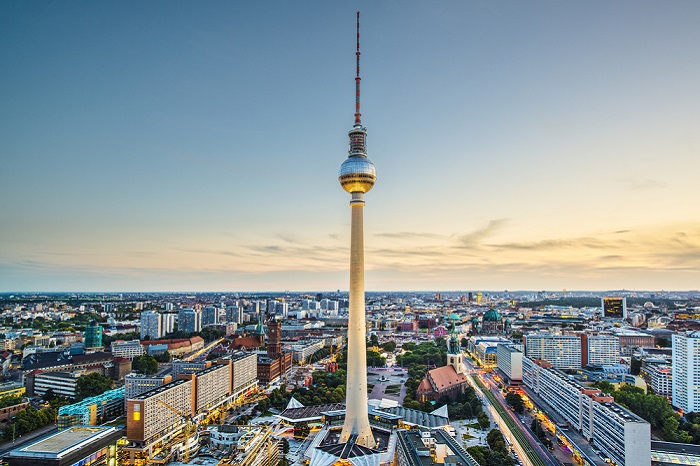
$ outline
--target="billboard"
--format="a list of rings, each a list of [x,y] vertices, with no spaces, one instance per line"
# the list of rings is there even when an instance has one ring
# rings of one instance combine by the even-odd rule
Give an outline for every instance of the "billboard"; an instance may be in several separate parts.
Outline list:
[[[622,319],[626,317],[626,298],[622,297],[603,297],[602,300],[602,304],[603,316],[606,318]]]

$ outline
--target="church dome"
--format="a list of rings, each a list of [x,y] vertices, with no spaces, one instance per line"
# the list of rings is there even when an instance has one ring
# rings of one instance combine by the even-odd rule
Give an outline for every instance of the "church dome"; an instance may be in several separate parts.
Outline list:
[[[500,314],[494,309],[489,309],[484,315],[482,320],[485,322],[500,322],[501,318]]]

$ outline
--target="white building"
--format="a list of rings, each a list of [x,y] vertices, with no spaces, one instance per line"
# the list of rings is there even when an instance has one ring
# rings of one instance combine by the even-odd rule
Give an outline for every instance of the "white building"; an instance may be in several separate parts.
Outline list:
[[[669,397],[672,396],[672,382],[673,378],[672,373],[672,366],[667,365],[651,364],[645,368],[649,381],[648,380],[649,385],[655,394]]]
[[[164,336],[175,331],[175,325],[177,321],[177,314],[173,313],[161,313],[162,331]]]
[[[673,405],[687,412],[700,412],[700,332],[693,332],[686,334],[673,334],[672,339],[672,401]]]
[[[48,372],[44,373],[40,373],[35,376],[33,389],[34,395],[42,397],[50,389],[58,396],[70,398],[75,398],[75,394],[77,381],[84,374],[81,372]]]
[[[547,332],[539,332],[537,333],[529,334],[525,336],[525,355],[532,360],[545,360],[551,363],[556,369],[577,369],[581,368],[581,341],[579,337],[571,335],[557,335]]]
[[[499,370],[512,382],[518,382],[522,380],[522,360],[523,354],[515,345],[509,344],[497,344],[497,365]]]
[[[169,375],[164,376],[152,375],[147,375],[133,373],[127,374],[124,379],[124,392],[125,400],[135,397],[141,394],[171,382],[173,378]]]
[[[571,379],[561,371],[536,364],[533,360],[523,356],[523,380],[526,386],[534,392],[583,436],[616,464],[628,466],[648,466],[651,462],[651,432],[649,423],[619,405],[599,390],[584,386]]]
[[[593,365],[610,365],[619,364],[620,360],[620,342],[619,338],[613,335],[592,335],[587,337],[587,363]]]
[[[141,345],[139,340],[135,340],[127,341],[120,340],[112,342],[111,347],[111,351],[114,357],[118,357],[117,356],[126,358],[132,360],[137,356],[141,356],[145,353],[142,345]]]
[[[308,342],[292,345],[293,356],[293,360],[297,362],[304,361],[308,359],[312,355],[324,347],[324,340],[314,341]]]

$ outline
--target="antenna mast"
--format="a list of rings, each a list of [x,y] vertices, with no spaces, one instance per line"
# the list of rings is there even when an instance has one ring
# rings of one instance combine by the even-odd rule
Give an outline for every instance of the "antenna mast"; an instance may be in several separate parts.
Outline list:
[[[356,98],[355,121],[354,126],[361,127],[360,98],[360,83],[361,79],[360,74],[360,54],[361,56],[360,47],[360,13],[361,12],[357,11],[357,34],[356,57],[356,75],[355,79],[356,83]]]

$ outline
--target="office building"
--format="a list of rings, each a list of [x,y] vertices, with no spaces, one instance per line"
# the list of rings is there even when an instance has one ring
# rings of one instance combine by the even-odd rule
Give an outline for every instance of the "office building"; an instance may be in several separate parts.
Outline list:
[[[34,378],[33,387],[33,395],[43,397],[50,388],[55,395],[72,399],[75,398],[77,380],[85,373],[76,371],[72,372],[65,372],[57,371],[55,372],[48,372],[36,374]]]
[[[578,336],[570,335],[557,335],[547,332],[539,332],[525,335],[524,339],[525,343],[525,355],[532,360],[544,360],[550,362],[556,369],[577,369],[581,368],[581,342]]]
[[[200,332],[202,327],[202,315],[200,311],[190,308],[184,308],[179,311],[178,316],[178,330],[188,333]]]
[[[602,297],[601,300],[601,305],[602,313],[605,318],[618,319],[623,319],[627,318],[626,297]]]
[[[507,382],[516,384],[522,382],[522,374],[523,370],[522,365],[522,361],[523,353],[516,345],[504,343],[499,343],[497,346],[497,366],[500,371],[506,378]]]
[[[125,401],[125,389],[123,387],[109,390],[99,395],[86,398],[77,403],[60,407],[58,411],[57,423],[58,429],[65,429],[71,426],[81,425],[84,426],[95,426],[117,418],[124,414]]]
[[[674,334],[672,337],[672,404],[685,412],[700,412],[700,332],[692,332],[685,334]]]
[[[32,441],[29,444],[13,450],[4,458],[9,466],[72,466],[76,465],[95,466],[113,466],[117,464],[123,443],[121,440],[124,434],[123,429],[112,427],[99,427],[95,426],[88,429],[76,426],[65,429],[38,440]]]
[[[163,329],[162,315],[155,311],[145,311],[147,312],[142,312],[140,320],[140,340],[155,340],[162,337],[165,333]]]
[[[84,336],[84,346],[86,350],[89,349],[95,350],[96,349],[102,350],[103,345],[102,342],[102,335],[103,327],[93,320],[85,327]]]
[[[111,351],[113,356],[118,357],[122,357],[131,360],[137,356],[142,356],[144,353],[144,349],[139,340],[134,340],[128,341],[118,340],[111,343]]]

